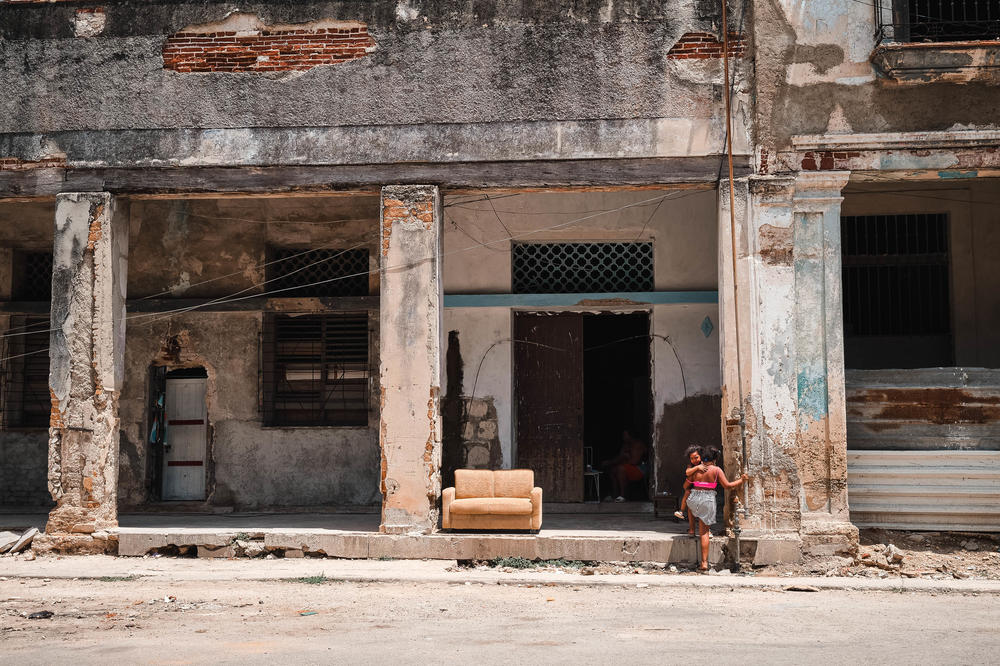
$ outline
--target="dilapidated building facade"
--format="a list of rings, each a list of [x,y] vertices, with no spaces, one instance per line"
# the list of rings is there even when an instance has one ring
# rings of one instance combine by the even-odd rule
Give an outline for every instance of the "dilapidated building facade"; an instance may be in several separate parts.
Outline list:
[[[907,4],[744,2],[710,0],[554,2],[198,2],[98,3],[0,1],[0,286],[4,323],[0,503],[50,508],[46,540],[60,550],[113,548],[118,512],[182,505],[190,510],[380,510],[382,533],[435,532],[441,491],[457,468],[531,467],[549,503],[577,503],[606,494],[591,469],[615,454],[625,427],[649,444],[645,481],[627,491],[631,500],[678,493],[688,444],[722,445],[729,474],[749,473],[743,529],[761,560],[850,552],[860,523],[999,528],[996,486],[995,269],[998,142],[995,43],[941,30],[906,18]],[[979,469],[979,498],[962,504],[949,491],[947,466]],[[907,495],[929,471],[942,482],[937,492]]]

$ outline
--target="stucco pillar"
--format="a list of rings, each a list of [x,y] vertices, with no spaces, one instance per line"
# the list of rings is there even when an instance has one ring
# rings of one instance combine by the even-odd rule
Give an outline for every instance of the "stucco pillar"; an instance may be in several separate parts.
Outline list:
[[[442,244],[440,195],[436,186],[387,186],[382,189],[380,262],[381,268],[380,337],[381,422],[380,426],[382,514],[381,531],[388,533],[433,532],[437,527],[439,514],[441,449],[440,394],[442,290],[440,257]]]
[[[114,549],[117,537],[110,531],[117,527],[117,494],[119,435],[119,392],[123,380],[128,229],[126,215],[115,213],[116,202],[109,193],[65,193],[57,196],[54,231],[49,380],[52,405],[49,434],[48,486],[56,505],[50,513],[41,548],[62,551],[97,552]]]
[[[802,535],[804,553],[815,555],[832,555],[851,551],[857,541],[857,529],[850,523],[847,496],[846,410],[843,335],[841,250],[841,190],[848,183],[849,172],[801,172],[796,176],[794,202],[795,347],[797,459],[801,485]]]
[[[746,443],[746,470],[751,479],[741,497],[746,503],[745,534],[752,539],[772,539],[770,552],[786,562],[794,551],[825,555],[851,551],[858,531],[849,523],[846,496],[846,452],[840,258],[840,191],[849,178],[847,172],[812,172],[791,176],[753,177],[736,185],[736,279],[734,283],[728,193],[724,185],[720,190],[720,278],[723,364],[724,438],[730,473],[739,474],[741,455],[739,409],[742,398]]]

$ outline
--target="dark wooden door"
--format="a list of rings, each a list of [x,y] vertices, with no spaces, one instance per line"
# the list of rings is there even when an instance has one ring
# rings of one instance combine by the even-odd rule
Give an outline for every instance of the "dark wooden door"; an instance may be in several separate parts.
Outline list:
[[[544,501],[578,502],[583,500],[583,317],[576,313],[545,314],[516,313],[514,325],[515,388],[517,411],[517,467],[534,470],[535,484],[542,488]]]

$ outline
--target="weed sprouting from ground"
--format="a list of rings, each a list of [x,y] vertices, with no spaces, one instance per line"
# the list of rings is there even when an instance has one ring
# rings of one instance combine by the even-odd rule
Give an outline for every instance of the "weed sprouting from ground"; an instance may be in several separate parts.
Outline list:
[[[321,573],[321,574],[294,579],[296,582],[308,584],[322,584],[328,582],[331,580]]]
[[[137,580],[140,577],[134,574],[123,576],[103,576],[99,578],[99,582],[128,582]]]
[[[547,560],[531,560],[521,557],[499,557],[488,561],[489,566],[496,568],[528,569],[529,568],[582,568],[586,563],[576,560],[555,559]]]

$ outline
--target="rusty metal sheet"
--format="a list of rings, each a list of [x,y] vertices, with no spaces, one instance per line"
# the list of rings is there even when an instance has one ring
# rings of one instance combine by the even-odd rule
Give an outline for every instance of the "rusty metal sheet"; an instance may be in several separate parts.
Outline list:
[[[514,324],[515,389],[517,416],[517,466],[534,470],[536,484],[542,488],[545,501],[576,502],[583,500],[583,317],[578,313],[541,314],[533,313],[516,313]]]

